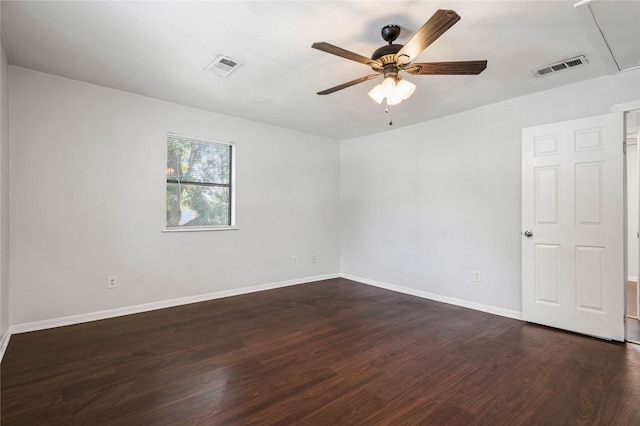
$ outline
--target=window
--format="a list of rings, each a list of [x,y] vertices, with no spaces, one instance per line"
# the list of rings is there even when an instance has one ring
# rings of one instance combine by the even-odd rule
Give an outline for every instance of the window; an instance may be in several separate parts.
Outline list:
[[[233,165],[234,144],[223,143],[194,139],[169,133],[167,140],[166,201],[166,229],[226,228],[233,226]]]

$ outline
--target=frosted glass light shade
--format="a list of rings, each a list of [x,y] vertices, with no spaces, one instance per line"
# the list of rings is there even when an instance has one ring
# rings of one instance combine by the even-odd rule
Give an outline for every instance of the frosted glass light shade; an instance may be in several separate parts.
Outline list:
[[[396,93],[404,100],[408,99],[413,93],[415,90],[416,86],[410,82],[406,80],[401,80],[397,83],[396,88]]]
[[[403,100],[401,96],[400,97],[397,93],[392,96],[387,98],[387,104],[390,105],[396,105],[402,102]]]
[[[383,100],[385,97],[384,91],[381,85],[377,84],[368,94],[373,100],[379,104],[381,104]]]
[[[381,84],[385,97],[389,98],[393,96],[396,91],[396,83],[394,79],[390,77],[387,77]]]

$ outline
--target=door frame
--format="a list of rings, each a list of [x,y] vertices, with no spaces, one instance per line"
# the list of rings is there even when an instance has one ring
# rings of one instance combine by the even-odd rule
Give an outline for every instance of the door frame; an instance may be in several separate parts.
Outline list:
[[[624,204],[623,208],[624,216],[624,228],[623,232],[624,238],[624,245],[623,250],[624,254],[625,284],[623,287],[625,312],[624,319],[624,330],[625,342],[627,337],[627,326],[628,314],[627,310],[628,296],[628,288],[627,284],[628,276],[628,205],[627,189],[626,150],[626,130],[627,126],[626,119],[626,113],[633,111],[640,110],[640,100],[637,100],[614,105],[610,108],[612,113],[619,113],[623,115],[624,133],[625,160],[623,164],[624,170],[624,179],[623,183],[624,187]],[[640,237],[637,240],[639,251],[639,256],[635,260],[638,265],[638,269],[640,272]],[[640,310],[640,292],[637,296]],[[640,288],[640,277],[636,285]],[[640,146],[637,151],[640,160]],[[640,168],[640,161],[639,160],[638,164]],[[638,187],[640,191],[640,182]],[[640,208],[638,211],[640,217]],[[638,198],[640,203],[640,195]],[[639,179],[640,181],[640,172]]]

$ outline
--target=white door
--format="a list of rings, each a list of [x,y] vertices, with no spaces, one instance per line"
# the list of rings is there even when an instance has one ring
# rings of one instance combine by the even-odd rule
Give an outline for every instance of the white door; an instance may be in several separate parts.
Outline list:
[[[623,132],[623,113],[614,113],[605,115],[523,129],[522,224],[523,320],[608,339],[624,341],[624,299],[625,273],[624,269]]]

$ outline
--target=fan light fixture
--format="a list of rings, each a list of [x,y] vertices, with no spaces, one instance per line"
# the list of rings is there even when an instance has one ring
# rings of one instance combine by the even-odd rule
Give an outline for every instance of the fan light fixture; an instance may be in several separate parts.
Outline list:
[[[413,93],[416,87],[415,85],[408,81],[400,78],[387,77],[383,82],[375,86],[368,94],[373,100],[379,104],[386,98],[387,105],[396,105],[409,98]]]

